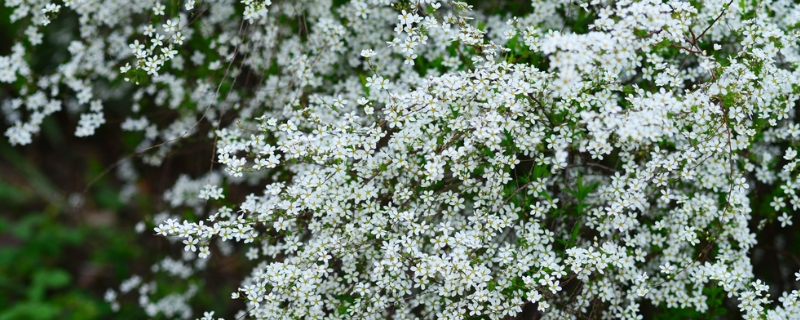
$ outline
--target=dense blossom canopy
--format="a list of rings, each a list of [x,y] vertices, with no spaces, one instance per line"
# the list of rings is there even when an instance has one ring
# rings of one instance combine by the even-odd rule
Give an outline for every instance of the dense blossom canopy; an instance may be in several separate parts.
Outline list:
[[[190,221],[166,212],[145,223],[186,249],[184,258],[163,260],[152,269],[186,279],[205,267],[207,260],[241,250],[259,263],[230,296],[247,301],[239,316],[258,319],[415,319],[518,316],[529,304],[548,319],[609,318],[638,319],[641,303],[707,311],[707,286],[722,287],[747,319],[788,319],[800,317],[797,290],[770,297],[768,285],[754,277],[749,253],[756,243],[752,191],[757,184],[778,190],[769,204],[781,225],[792,225],[791,213],[800,207],[797,147],[800,125],[794,120],[800,87],[799,6],[791,1],[599,1],[533,0],[522,15],[478,9],[459,1],[355,0],[237,1],[7,0],[3,5],[15,8],[12,20],[30,21],[24,35],[0,61],[0,82],[16,88],[16,95],[2,101],[9,142],[18,146],[33,142],[47,116],[60,111],[80,114],[75,136],[91,136],[106,123],[104,110],[109,101],[122,101],[129,115],[120,128],[143,134],[139,149],[144,163],[158,166],[178,142],[194,135],[215,143],[214,168],[203,177],[182,176],[163,197],[173,208],[192,207],[197,219]],[[152,316],[194,318],[186,302],[199,287],[154,300],[157,285],[135,276],[107,294],[108,301],[137,288],[141,305]],[[46,44],[68,49],[55,69],[35,72],[25,54]],[[263,190],[234,205],[222,202],[229,184],[247,184]],[[62,15],[77,15],[78,31],[42,35]],[[124,194],[136,193],[134,166],[124,161],[120,176],[130,183]],[[166,124],[141,110],[172,109],[178,116]]]

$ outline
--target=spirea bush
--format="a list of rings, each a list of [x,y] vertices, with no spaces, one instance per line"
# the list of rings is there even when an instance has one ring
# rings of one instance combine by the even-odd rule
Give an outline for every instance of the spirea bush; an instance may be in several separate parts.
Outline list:
[[[27,26],[0,61],[0,81],[14,93],[2,100],[8,142],[17,146],[32,143],[46,118],[60,111],[73,115],[76,137],[87,137],[108,125],[139,134],[136,162],[157,167],[182,140],[198,139],[215,145],[206,176],[183,175],[163,197],[172,209],[138,225],[184,249],[184,256],[165,259],[151,268],[190,282],[209,260],[240,253],[256,263],[230,298],[244,300],[237,317],[259,319],[502,319],[533,307],[547,319],[621,318],[641,319],[641,304],[708,313],[711,288],[721,290],[746,319],[796,319],[800,316],[799,291],[778,293],[754,275],[751,255],[758,231],[767,223],[793,224],[791,213],[800,208],[797,150],[800,125],[795,120],[800,88],[799,5],[790,1],[599,1],[533,0],[528,6],[498,8],[492,2],[479,7],[456,1],[324,0],[159,1],[87,0],[6,0],[4,5],[13,9],[12,22]],[[159,284],[134,275],[105,296],[115,306],[119,296],[135,294],[150,317],[196,318],[188,304],[201,285],[155,297]],[[29,53],[44,47],[60,48],[51,67],[36,68]],[[124,161],[125,196],[138,192],[136,166]],[[225,198],[236,184],[259,190],[236,202]],[[124,113],[111,123],[107,109],[111,102]],[[754,188],[773,190],[769,197],[754,197]],[[213,319],[215,310],[207,310],[202,319]],[[188,208],[193,214],[189,219],[178,213]]]

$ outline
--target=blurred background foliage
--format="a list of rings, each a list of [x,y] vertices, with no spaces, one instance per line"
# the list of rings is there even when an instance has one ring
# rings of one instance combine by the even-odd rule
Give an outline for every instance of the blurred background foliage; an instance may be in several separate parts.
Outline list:
[[[88,205],[80,211],[70,209],[67,193],[76,189],[86,172],[79,166],[71,169],[65,168],[70,162],[64,159],[77,154],[40,153],[50,141],[44,139],[27,148],[13,148],[5,141],[0,141],[0,319],[93,319],[110,318],[131,319],[143,316],[143,312],[132,308],[130,313],[113,314],[110,306],[103,301],[105,289],[115,287],[135,269],[147,267],[131,263],[142,263],[142,244],[132,227],[121,224],[119,214],[120,202],[110,183],[98,184],[88,196]],[[60,175],[50,175],[46,169],[62,171]],[[91,154],[84,154],[87,158],[91,159]]]
[[[145,282],[155,281],[159,284],[155,299],[174,292],[185,292],[187,281],[151,272],[151,267],[167,256],[180,257],[181,248],[171,245],[165,238],[154,235],[149,224],[139,233],[134,228],[140,221],[150,221],[155,213],[169,210],[162,195],[181,171],[178,163],[188,162],[186,158],[196,156],[196,151],[179,147],[161,168],[136,166],[140,173],[139,192],[126,202],[119,198],[122,183],[112,169],[107,175],[102,173],[128,152],[124,146],[120,146],[121,132],[114,125],[102,127],[96,136],[86,139],[79,139],[70,134],[76,122],[64,113],[58,113],[43,126],[54,134],[43,133],[29,146],[12,148],[4,138],[0,140],[0,320],[25,319],[143,319],[147,318],[135,292],[119,296],[120,309],[115,313],[103,297],[109,288],[119,292],[120,283],[134,275],[142,276]],[[203,274],[196,275],[192,281],[201,288],[193,300],[194,316],[201,316],[203,310],[217,310],[216,316],[232,316],[225,314],[236,306],[230,295],[238,285],[245,263],[234,256],[212,261]],[[210,147],[205,149],[202,158],[208,162]],[[184,213],[184,218],[191,218],[191,210]]]
[[[131,106],[123,101],[112,101],[106,105],[107,122],[93,137],[79,138],[73,136],[79,116],[62,111],[45,119],[40,133],[30,145],[11,147],[4,135],[0,140],[0,320],[77,319],[147,319],[136,289],[126,294],[119,294],[120,284],[134,275],[141,276],[144,282],[156,281],[158,288],[151,297],[154,301],[169,294],[187,291],[188,281],[150,271],[152,267],[166,257],[180,257],[182,250],[163,238],[155,235],[149,223],[137,233],[135,226],[142,221],[151,221],[156,213],[171,210],[162,195],[182,172],[195,176],[207,171],[213,145],[204,141],[185,140],[172,151],[161,167],[134,165],[139,174],[136,194],[125,202],[119,197],[123,182],[117,177],[114,165],[121,158],[133,152],[141,137],[118,128]],[[215,317],[231,318],[241,302],[229,299],[245,271],[251,269],[244,258],[234,256],[210,262],[206,270],[188,282],[199,286],[198,294],[192,299],[193,319],[201,317],[206,310],[216,310]],[[50,73],[64,59],[66,45],[43,45],[31,49],[28,58],[34,73]],[[10,22],[11,9],[0,3],[0,55],[8,55],[14,42],[24,39],[25,21]],[[61,33],[76,29],[77,16],[67,10],[47,28],[42,29],[45,43],[57,43]],[[21,82],[0,86],[0,100],[14,97]],[[116,312],[104,298],[108,289],[116,290],[120,308]],[[158,109],[165,120],[176,115]],[[192,219],[192,211],[183,213],[183,218]],[[155,319],[166,318],[159,314]]]

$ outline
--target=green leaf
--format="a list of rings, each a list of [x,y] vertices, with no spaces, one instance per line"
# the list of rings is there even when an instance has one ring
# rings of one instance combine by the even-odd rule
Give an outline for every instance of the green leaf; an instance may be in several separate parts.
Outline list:
[[[581,222],[582,221],[578,220],[573,228],[569,241],[566,245],[567,246],[564,247],[569,248],[574,244],[576,239],[578,238],[579,232],[581,226]]]
[[[60,288],[66,286],[70,281],[70,276],[66,271],[58,269],[47,270],[46,268],[42,270],[38,270],[33,274],[32,284],[28,290],[28,299],[32,301],[40,301],[44,300],[44,295],[47,288]]]
[[[57,317],[62,312],[58,306],[41,302],[24,302],[13,305],[14,306],[7,310],[0,312],[0,320],[23,320],[52,319]]]

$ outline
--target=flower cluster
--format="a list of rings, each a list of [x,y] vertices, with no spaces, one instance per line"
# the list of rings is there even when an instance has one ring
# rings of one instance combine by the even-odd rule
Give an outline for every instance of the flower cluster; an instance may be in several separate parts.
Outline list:
[[[177,140],[205,131],[215,150],[213,170],[199,179],[182,176],[164,196],[173,208],[192,207],[197,218],[190,221],[165,213],[150,222],[156,233],[184,248],[181,259],[166,258],[152,269],[188,279],[210,259],[239,250],[258,264],[230,297],[246,302],[238,316],[254,318],[455,319],[484,316],[495,319],[518,315],[530,305],[550,319],[573,319],[598,314],[605,318],[639,319],[641,303],[708,312],[708,287],[722,288],[747,319],[783,319],[800,317],[799,291],[784,292],[775,304],[769,286],[754,277],[751,255],[758,230],[750,223],[766,217],[788,227],[800,205],[797,145],[800,129],[794,110],[800,95],[799,5],[783,1],[602,1],[574,2],[534,0],[535,11],[521,16],[494,15],[461,1],[344,1],[186,1],[182,2],[69,0],[62,5],[78,15],[80,36],[68,43],[69,59],[49,74],[33,76],[23,55],[42,38],[31,31],[27,44],[17,43],[10,57],[0,57],[0,81],[18,86],[18,96],[2,101],[11,144],[30,144],[44,117],[60,110],[63,98],[69,112],[82,114],[75,135],[89,136],[105,123],[102,101],[126,97],[128,117],[120,126],[127,131],[144,132],[139,148],[146,164],[159,165]],[[186,303],[195,289],[152,301],[156,284],[130,280],[120,294],[140,287],[140,302],[150,315],[188,318]],[[18,19],[28,18],[42,27],[61,8],[44,1],[8,1]],[[246,184],[259,188],[238,204],[223,203],[227,184]],[[141,110],[173,109],[175,121],[166,125]],[[768,200],[754,198],[754,186],[774,190]],[[768,213],[756,201],[768,203]]]

